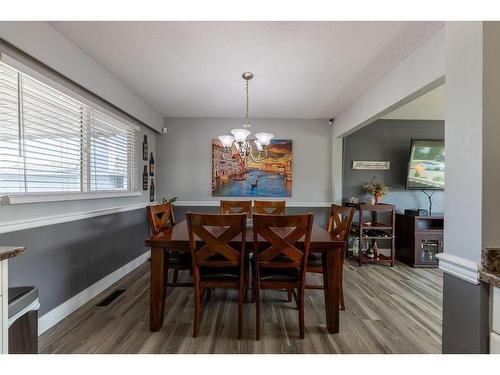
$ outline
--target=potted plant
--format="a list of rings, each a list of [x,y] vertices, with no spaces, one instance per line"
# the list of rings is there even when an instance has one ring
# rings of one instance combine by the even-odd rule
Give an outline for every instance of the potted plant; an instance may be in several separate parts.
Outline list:
[[[387,192],[389,188],[388,186],[381,182],[377,182],[375,178],[376,177],[374,177],[371,182],[367,183],[363,185],[363,188],[367,194],[368,194],[374,198],[374,202],[375,204],[379,204],[381,200],[382,196],[384,196]]]
[[[172,204],[179,198],[176,196],[173,197],[168,199],[166,198],[162,198],[160,201],[160,203],[168,203]]]

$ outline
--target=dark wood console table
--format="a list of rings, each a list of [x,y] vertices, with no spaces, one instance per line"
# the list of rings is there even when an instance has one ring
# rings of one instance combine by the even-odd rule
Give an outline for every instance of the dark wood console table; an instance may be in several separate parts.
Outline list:
[[[400,261],[414,267],[438,267],[437,254],[443,251],[443,239],[444,215],[420,216],[416,216],[396,213],[396,225],[398,236],[396,240],[397,258]]]

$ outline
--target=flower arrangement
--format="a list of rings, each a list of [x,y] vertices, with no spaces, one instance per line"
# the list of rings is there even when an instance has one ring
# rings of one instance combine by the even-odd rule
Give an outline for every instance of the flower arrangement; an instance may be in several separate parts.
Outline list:
[[[375,198],[375,202],[377,205],[380,201],[381,197],[385,195],[388,191],[389,187],[384,184],[384,183],[376,181],[375,176],[370,182],[363,185],[363,189],[364,189],[366,193],[374,197]]]

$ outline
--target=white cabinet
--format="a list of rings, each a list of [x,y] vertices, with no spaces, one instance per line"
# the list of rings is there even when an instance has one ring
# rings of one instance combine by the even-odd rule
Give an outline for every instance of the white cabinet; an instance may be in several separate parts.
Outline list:
[[[0,353],[8,354],[8,296],[7,281],[8,272],[7,267],[8,263],[7,259],[0,262]]]
[[[499,287],[495,287],[493,288],[492,297],[492,331],[496,332],[499,336],[500,334],[500,289]]]
[[[500,354],[500,287],[494,287],[492,282],[490,285],[490,325],[491,329],[490,334],[490,354]]]
[[[491,332],[490,335],[490,353],[493,354],[500,354],[500,335],[494,332]]]

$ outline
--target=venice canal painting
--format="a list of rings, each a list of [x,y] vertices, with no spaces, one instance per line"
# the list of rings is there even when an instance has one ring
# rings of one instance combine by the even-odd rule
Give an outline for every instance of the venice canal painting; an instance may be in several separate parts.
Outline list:
[[[292,140],[272,140],[267,150],[269,155],[261,163],[255,163],[250,158],[246,166],[242,163],[234,145],[232,146],[231,151],[225,151],[221,142],[217,139],[212,139],[212,196],[225,197],[290,197],[292,185]]]

